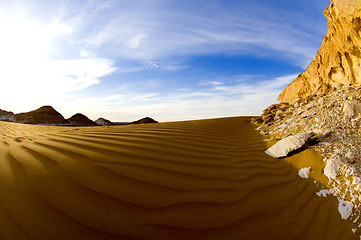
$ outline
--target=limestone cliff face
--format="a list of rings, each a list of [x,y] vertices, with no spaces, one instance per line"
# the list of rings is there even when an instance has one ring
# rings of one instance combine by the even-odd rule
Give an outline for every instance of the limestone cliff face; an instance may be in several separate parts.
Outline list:
[[[361,0],[331,0],[331,5],[325,9],[324,13],[328,20],[328,31],[317,54],[307,69],[282,91],[278,98],[282,102],[294,103],[299,97],[306,97],[313,94],[323,94],[332,89],[341,85],[350,84],[361,84]]]

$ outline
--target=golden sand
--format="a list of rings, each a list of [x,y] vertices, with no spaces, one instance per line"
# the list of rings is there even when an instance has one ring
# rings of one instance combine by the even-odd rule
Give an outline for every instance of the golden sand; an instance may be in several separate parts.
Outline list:
[[[247,117],[228,118],[141,125],[101,127],[59,127],[37,126],[0,122],[0,239],[143,239],[150,240],[173,239],[223,239],[360,239],[350,230],[354,227],[351,221],[342,220],[337,209],[339,201],[332,197],[320,197],[316,195],[326,180],[322,179],[315,183],[317,172],[311,172],[307,180],[298,176],[298,169],[309,165],[306,161],[312,162],[314,170],[322,165],[321,157],[308,150],[287,160],[274,159],[263,153],[267,147]]]

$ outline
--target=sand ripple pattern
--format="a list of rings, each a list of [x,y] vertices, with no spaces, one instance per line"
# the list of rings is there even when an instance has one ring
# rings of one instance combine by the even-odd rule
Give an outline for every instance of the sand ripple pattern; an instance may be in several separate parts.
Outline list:
[[[351,231],[349,222],[341,220],[337,208],[338,201],[319,197],[315,194],[318,190],[313,181],[299,178],[296,170],[288,162],[274,159],[264,154],[265,145],[246,117],[130,126],[98,127],[86,127],[82,128],[35,126],[0,122],[0,239],[145,239],[150,240],[173,239],[349,239],[357,237]]]

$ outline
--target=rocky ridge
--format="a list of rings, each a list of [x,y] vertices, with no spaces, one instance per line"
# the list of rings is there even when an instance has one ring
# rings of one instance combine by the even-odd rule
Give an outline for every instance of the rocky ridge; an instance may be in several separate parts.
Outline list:
[[[335,87],[338,88],[340,84],[346,85],[351,84],[361,84],[361,1],[357,0],[332,0],[330,6],[325,9],[324,14],[328,20],[328,31],[317,54],[307,69],[282,91],[278,98],[282,102],[295,103],[299,97],[306,97],[315,94],[324,94],[331,90]]]

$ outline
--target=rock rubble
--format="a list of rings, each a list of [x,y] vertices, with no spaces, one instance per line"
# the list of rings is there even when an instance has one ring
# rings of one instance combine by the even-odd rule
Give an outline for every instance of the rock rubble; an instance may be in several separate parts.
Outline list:
[[[312,95],[305,98],[301,98],[292,104],[288,103],[275,104],[264,110],[262,115],[252,120],[254,123],[261,126],[257,129],[265,136],[266,141],[284,139],[290,136],[296,136],[300,134],[309,134],[314,137],[314,142],[309,146],[322,154],[326,165],[322,172],[330,179],[329,185],[331,193],[344,199],[348,197],[352,202],[361,201],[360,193],[361,187],[361,85],[347,85],[345,86],[340,86],[327,94],[321,95]]]
[[[331,5],[325,9],[324,13],[328,21],[328,31],[315,57],[306,70],[302,73],[280,93],[278,100],[282,103],[273,105],[264,110],[262,115],[254,119],[254,123],[260,125],[259,129],[267,140],[275,140],[286,139],[291,136],[305,136],[309,134],[313,142],[307,145],[322,153],[326,164],[322,172],[329,178],[328,190],[323,190],[317,194],[324,197],[330,194],[337,196],[340,202],[339,209],[342,219],[354,218],[354,225],[361,216],[352,214],[352,209],[356,209],[359,215],[361,210],[361,84],[361,0],[331,0]],[[284,145],[280,144],[277,148],[287,149],[287,142],[279,141]],[[307,169],[303,169],[299,175],[304,177]],[[360,222],[357,228],[361,228]]]
[[[263,135],[269,136],[269,140],[279,140],[296,134],[303,133],[313,134],[317,136],[317,143],[311,147],[321,152],[326,161],[331,160],[326,169],[329,176],[328,177],[332,179],[342,174],[342,170],[346,169],[349,174],[353,173],[361,177],[361,153],[360,149],[361,145],[361,85],[347,85],[339,88],[325,95],[312,95],[306,98],[301,98],[293,104],[285,103],[276,104],[264,110],[263,114],[252,121],[261,125],[260,130]]]

